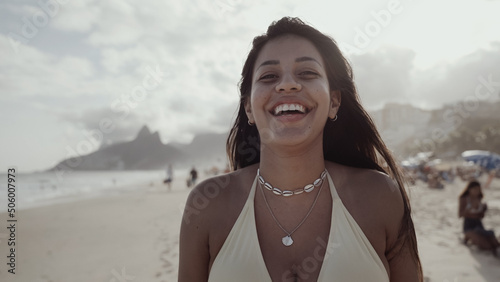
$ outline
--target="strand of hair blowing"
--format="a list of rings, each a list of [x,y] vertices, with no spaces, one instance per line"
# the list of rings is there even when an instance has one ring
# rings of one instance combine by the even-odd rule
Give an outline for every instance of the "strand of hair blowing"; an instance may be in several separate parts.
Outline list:
[[[404,212],[396,244],[385,253],[389,258],[397,256],[404,248],[408,248],[418,268],[420,281],[423,281],[423,275],[417,247],[417,242],[413,222],[411,216],[411,206],[404,185],[402,174],[392,155],[381,138],[372,120],[361,105],[354,83],[352,69],[349,63],[341,53],[334,40],[296,18],[285,17],[278,21],[271,24],[266,33],[254,38],[252,48],[248,55],[242,70],[242,77],[239,84],[240,96],[240,103],[237,115],[226,144],[229,160],[233,169],[241,168],[260,162],[260,144],[259,133],[256,127],[248,125],[248,120],[244,108],[245,102],[250,96],[254,64],[260,51],[269,40],[288,34],[292,34],[305,38],[312,42],[322,56],[331,90],[340,90],[342,104],[337,114],[339,119],[335,122],[327,120],[324,130],[323,143],[324,159],[330,161],[353,167],[371,169],[387,173],[396,181],[402,196],[404,205]]]

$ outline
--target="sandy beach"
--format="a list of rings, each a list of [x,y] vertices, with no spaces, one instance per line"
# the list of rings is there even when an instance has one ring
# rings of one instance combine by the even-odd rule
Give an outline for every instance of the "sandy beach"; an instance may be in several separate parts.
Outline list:
[[[86,282],[93,281],[112,282],[135,281],[177,281],[178,253],[178,239],[183,207],[190,191],[181,180],[175,182],[170,192],[160,182],[116,195],[75,201],[22,210],[17,213],[16,234],[16,275],[8,273],[7,256],[9,252],[7,244],[8,231],[3,225],[0,234],[0,250],[1,256],[0,281],[47,282]],[[487,252],[464,246],[461,242],[461,221],[457,217],[457,196],[465,184],[457,179],[454,184],[449,184],[442,190],[430,190],[420,182],[410,188],[420,253],[427,281],[451,282],[480,281],[500,281],[500,261]],[[489,206],[489,211],[484,221],[486,228],[496,228],[496,234],[500,236],[500,179],[494,179],[490,189],[484,189],[485,199]],[[1,213],[0,220],[4,226],[7,221],[7,213]]]
[[[500,259],[494,258],[491,252],[483,251],[473,247],[468,247],[462,244],[462,220],[458,218],[458,196],[466,184],[457,178],[453,184],[446,184],[445,188],[441,190],[427,188],[421,181],[415,186],[409,187],[413,213],[413,217],[418,239],[420,255],[424,270],[424,274],[428,281],[453,282],[500,281]],[[488,205],[488,210],[483,222],[486,229],[494,229],[496,236],[500,238],[500,179],[494,179],[488,190],[483,188],[484,200]],[[486,182],[486,177],[479,178],[481,183]]]
[[[0,271],[0,281],[47,282],[86,282],[93,281],[112,282],[135,281],[177,281],[179,228],[184,204],[189,192],[182,180],[173,185],[171,193],[161,182],[151,186],[147,184],[133,192],[128,191],[118,195],[63,203],[18,211],[17,215],[16,244],[16,275],[7,272],[6,258],[8,249],[6,243],[7,235],[3,227],[0,233],[2,261]],[[7,213],[1,213],[0,218],[1,223],[6,223]]]

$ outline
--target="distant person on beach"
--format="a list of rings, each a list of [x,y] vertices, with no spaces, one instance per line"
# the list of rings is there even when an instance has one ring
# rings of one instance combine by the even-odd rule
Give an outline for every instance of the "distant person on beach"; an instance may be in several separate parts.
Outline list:
[[[432,172],[428,174],[428,179],[427,183],[429,188],[438,189],[443,189],[444,187],[441,176],[437,171],[432,171]]]
[[[190,187],[196,185],[196,181],[198,177],[198,173],[194,166],[193,167],[190,172],[189,175],[188,181],[188,185],[186,186]]]
[[[493,169],[488,172],[488,178],[485,184],[485,188],[489,188],[491,184],[493,179],[494,179],[497,174],[497,169]]]
[[[171,184],[173,180],[173,171],[172,166],[173,165],[169,164],[166,171],[166,179],[164,181],[165,184],[167,184],[168,190],[171,191]]]
[[[479,248],[493,251],[494,256],[498,257],[498,249],[500,245],[492,230],[486,230],[483,225],[482,220],[487,210],[487,204],[482,202],[483,196],[480,183],[476,181],[470,181],[468,184],[459,196],[459,218],[463,217],[464,219],[463,225],[464,239],[464,244],[467,244],[469,241],[473,244],[478,246]]]
[[[178,282],[207,282],[333,281],[408,282],[423,281],[414,226],[410,213],[410,203],[404,187],[402,173],[380,136],[373,122],[361,105],[354,83],[351,67],[334,40],[297,18],[285,17],[269,26],[267,33],[254,38],[252,47],[244,64],[239,85],[240,91],[239,108],[227,141],[227,150],[232,172],[207,179],[196,186],[187,200],[181,226]],[[374,77],[384,74],[373,72]]]

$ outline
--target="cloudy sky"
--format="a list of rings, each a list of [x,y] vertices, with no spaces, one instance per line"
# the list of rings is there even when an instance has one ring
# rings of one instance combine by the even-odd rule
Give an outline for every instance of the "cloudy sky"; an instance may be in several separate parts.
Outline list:
[[[66,157],[95,150],[101,138],[109,142],[133,138],[142,125],[146,124],[154,131],[159,130],[163,142],[189,142],[196,133],[227,131],[234,114],[238,99],[236,86],[241,68],[253,37],[264,32],[271,22],[285,16],[297,16],[335,38],[353,65],[356,80],[363,103],[370,110],[379,109],[389,102],[407,103],[428,109],[473,98],[481,79],[492,82],[494,95],[482,95],[480,99],[498,99],[500,64],[500,1],[472,0],[399,0],[309,1],[192,0],[188,1],[158,0],[129,1],[8,0],[0,2],[0,125],[2,130],[0,167],[16,166],[21,171],[43,170],[53,166]]]

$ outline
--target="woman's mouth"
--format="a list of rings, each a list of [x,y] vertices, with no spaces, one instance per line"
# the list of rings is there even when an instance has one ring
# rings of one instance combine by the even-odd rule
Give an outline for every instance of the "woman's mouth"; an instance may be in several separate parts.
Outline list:
[[[274,109],[271,110],[271,114],[275,116],[291,115],[300,114],[307,114],[309,111],[306,107],[300,104],[294,103],[291,103],[287,104],[281,104],[277,105]]]

